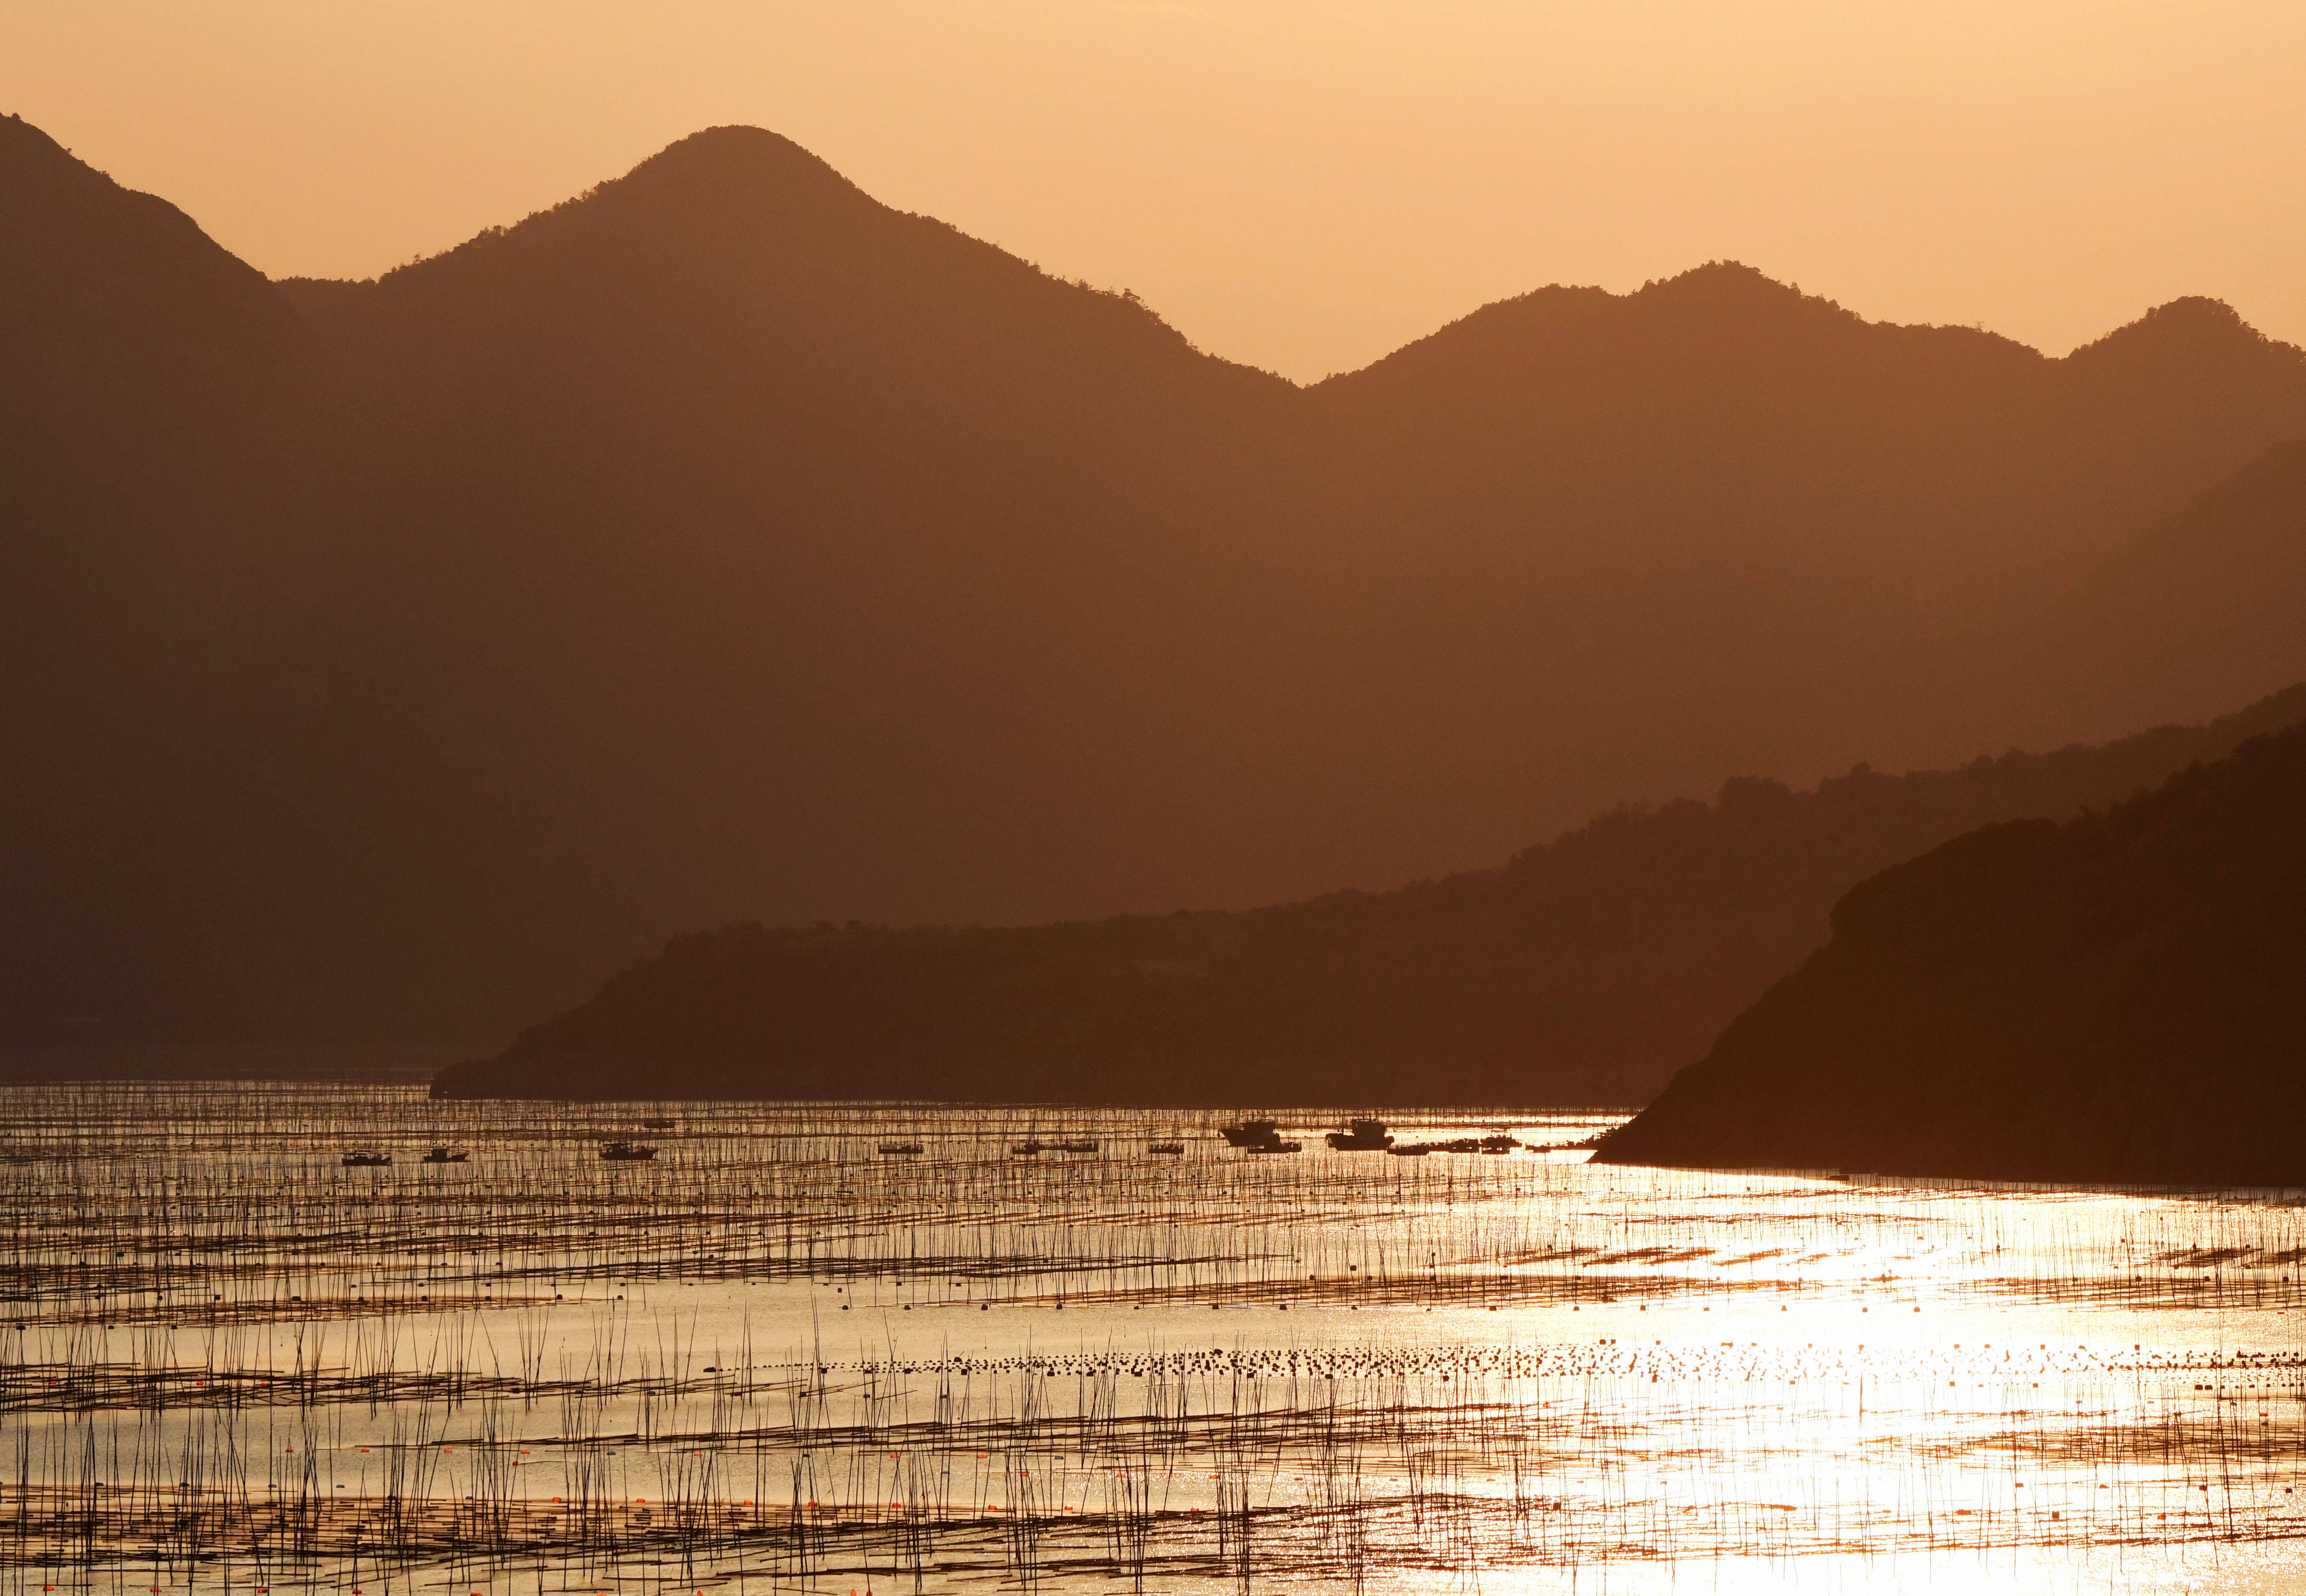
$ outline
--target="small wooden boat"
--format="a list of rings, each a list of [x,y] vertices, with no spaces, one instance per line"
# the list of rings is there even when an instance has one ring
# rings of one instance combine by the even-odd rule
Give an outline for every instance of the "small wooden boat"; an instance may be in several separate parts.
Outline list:
[[[1151,1142],[1147,1148],[1149,1154],[1161,1156],[1181,1156],[1184,1149],[1182,1142],[1173,1141]]]
[[[878,1145],[876,1150],[881,1156],[914,1156],[922,1154],[925,1150],[923,1145],[918,1143],[883,1143]]]

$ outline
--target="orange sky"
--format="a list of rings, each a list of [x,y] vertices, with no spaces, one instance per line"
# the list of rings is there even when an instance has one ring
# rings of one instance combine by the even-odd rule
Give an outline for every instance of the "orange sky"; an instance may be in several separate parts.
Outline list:
[[[1712,257],[1738,258],[1878,319],[1979,323],[2059,353],[2181,293],[2221,296],[2272,335],[2306,342],[2306,10],[2297,0],[1815,4],[1773,0],[17,0],[0,11],[0,111],[18,111],[115,178],[180,203],[226,245],[269,273],[364,276],[562,199],[702,125],[750,122],[796,138],[886,202],[938,216],[1061,274],[1134,289],[1205,348],[1305,379],[1355,366],[1482,303],[1555,280],[1628,288]]]

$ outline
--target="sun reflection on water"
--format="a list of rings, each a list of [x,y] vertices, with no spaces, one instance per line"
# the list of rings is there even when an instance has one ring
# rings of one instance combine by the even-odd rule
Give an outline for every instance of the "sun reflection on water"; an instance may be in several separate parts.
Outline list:
[[[2306,1361],[2294,1312],[2306,1229],[2293,1193],[2153,1194],[1957,1186],[1875,1178],[1594,1167],[1573,1148],[1610,1115],[1401,1115],[1396,1131],[1431,1145],[1510,1134],[1521,1150],[1399,1156],[1322,1148],[1333,1115],[1282,1116],[1302,1155],[1251,1156],[1226,1147],[1215,1116],[1155,1113],[703,1105],[614,1106],[433,1104],[401,1088],[169,1087],[0,1091],[0,1177],[15,1225],[0,1249],[0,1561],[20,1583],[196,1589],[1262,1589],[2256,1591],[2306,1583],[2297,1462],[2306,1443]],[[600,1150],[647,1117],[658,1157],[619,1164]],[[390,1165],[347,1166],[354,1144],[391,1153]]]

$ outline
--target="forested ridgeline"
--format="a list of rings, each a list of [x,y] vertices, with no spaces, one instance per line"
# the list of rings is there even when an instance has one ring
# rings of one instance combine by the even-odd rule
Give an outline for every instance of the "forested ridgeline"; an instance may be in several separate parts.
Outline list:
[[[1891,775],[1860,768],[1801,792],[1764,779],[1728,781],[1714,800],[1618,810],[1498,866],[1379,893],[1349,892],[1240,913],[1189,913],[1008,929],[743,926],[684,937],[609,982],[591,1002],[531,1028],[502,1056],[446,1071],[435,1090],[449,1096],[988,1098],[1106,1102],[1473,1104],[1640,1101],[1706,1046],[1723,1024],[1826,938],[1828,907],[1855,881],[1982,824],[2026,816],[2064,817],[2136,794],[2195,761],[2220,759],[2244,738],[2306,719],[2306,686],[2199,728],[2164,728],[2104,747],[1980,758],[1956,770]]]
[[[1730,1025],[1704,1062],[1685,1070],[1644,1114],[1607,1138],[1599,1156],[1624,1162],[1807,1167],[2024,1180],[2238,1185],[2306,1185],[2306,1147],[2296,1132],[2306,1106],[2306,728],[2247,741],[2235,754],[2105,812],[1983,827],[1862,883],[1835,907],[1832,941]]]

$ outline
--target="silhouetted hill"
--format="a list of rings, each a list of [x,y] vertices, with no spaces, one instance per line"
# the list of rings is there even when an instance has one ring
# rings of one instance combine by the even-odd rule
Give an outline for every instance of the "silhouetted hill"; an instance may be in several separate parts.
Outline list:
[[[2216,301],[2178,300],[2062,360],[1971,328],[1877,324],[1737,264],[1718,263],[1618,296],[1556,286],[1492,306],[1317,390],[1364,446],[1367,521],[1431,541],[1434,525],[1405,518],[1414,501],[1458,524],[1465,554],[1537,562],[1557,583],[1679,591],[1726,576],[1786,581],[1780,602],[1826,601],[1864,614],[1899,606],[1933,621],[1967,624],[2054,597],[2124,538],[2252,458],[2269,442],[2306,434],[2299,351],[2265,339]]]
[[[1555,288],[1482,312],[1367,371],[1306,390],[1200,353],[1133,298],[1062,281],[941,223],[884,208],[790,141],[748,128],[700,133],[570,202],[368,283],[264,285],[161,202],[123,192],[20,124],[7,124],[0,211],[30,382],[0,447],[29,469],[4,525],[15,588],[7,713],[27,725],[0,844],[0,1039],[128,1041],[436,1038],[499,1035],[682,927],[745,919],[1029,922],[1194,904],[1224,908],[1457,871],[1627,798],[1691,790],[1740,768],[1808,781],[1859,756],[1901,768],[2208,713],[2306,675],[2306,644],[2230,644],[2217,627],[2118,688],[2005,662],[2044,658],[2038,602],[2269,445],[2306,435],[2306,361],[2206,302],[2181,302],[2061,362],[1968,329],[1884,328],[1733,267],[1708,267],[1625,296]],[[2121,645],[2084,607],[2061,651],[2118,655]]]
[[[2037,660],[2036,612],[2142,532],[2276,443],[2306,436],[2300,351],[2263,339],[2222,305],[2182,300],[2061,361],[1972,329],[1878,324],[1734,265],[1711,265],[1623,296],[1554,287],[1490,307],[1311,394],[1351,440],[1338,536],[1367,574],[1354,696],[1391,708],[1402,756],[1379,781],[1395,801],[1371,824],[1505,845],[1506,803],[1607,798],[1585,784],[1606,778],[1619,793],[1685,790],[1725,768],[1815,773],[1862,755],[1902,764],[1945,764],[1980,746],[2107,738],[2158,718],[2198,719],[2296,679],[2306,658],[2240,687],[2208,657],[2171,661],[2152,712],[2062,722],[2063,701],[1999,669],[2012,650]],[[1465,780],[1462,749],[1484,746],[1516,781]]]
[[[1200,354],[1132,299],[1058,280],[944,225],[879,206],[784,139],[724,128],[688,140],[576,201],[355,290],[299,291],[326,345],[364,374],[395,453],[426,463],[375,508],[380,565],[364,583],[459,650],[427,696],[486,778],[442,795],[476,843],[474,865],[517,919],[550,895],[561,932],[620,937],[668,914],[731,914],[772,902],[840,908],[929,900],[952,913],[1005,914],[1030,901],[1132,901],[1203,855],[1210,875],[1243,870],[1241,772],[1307,672],[1254,516],[1275,498],[1273,447],[1297,393],[1278,380]]]
[[[2306,377],[2266,393],[2262,339],[2226,350],[2254,418],[2201,435],[2145,371],[2060,386],[2061,363],[1967,330],[1879,329],[1735,269],[1712,269],[1623,299],[1590,346],[1505,385],[1468,381],[1422,431],[1330,386],[1311,395],[1198,354],[1140,305],[1051,277],[938,223],[887,211],[782,139],[731,128],[694,138],[577,201],[365,286],[300,293],[327,346],[373,380],[398,452],[429,467],[380,511],[393,567],[357,585],[472,645],[423,694],[473,772],[424,800],[472,849],[454,877],[493,900],[456,917],[561,971],[620,962],[634,935],[760,914],[1007,921],[1184,902],[1222,906],[1455,869],[1623,796],[1686,789],[1727,767],[1793,771],[1972,745],[1944,704],[1907,705],[1896,685],[1925,601],[1881,555],[1900,536],[2024,550],[2026,517],[2060,509],[2103,549],[2215,476],[2237,448],[2306,426]],[[1519,450],[1466,464],[1459,442],[1516,414]],[[1557,440],[1547,493],[1524,491],[1530,440]],[[1770,432],[1749,422],[1762,390],[1791,419]],[[2120,464],[2111,514],[2088,444]],[[1850,367],[1883,397],[1853,406]]]
[[[2296,1136],[2306,1081],[2306,727],[2247,742],[2233,755],[2103,814],[1985,827],[1861,883],[1835,907],[1832,943],[1727,1028],[1705,1061],[1684,1071],[1646,1112],[1606,1139],[1600,1156],[1624,1162],[1795,1166],[2032,1180],[2258,1184],[2306,1184],[2306,1148]]]
[[[124,189],[80,162],[38,129],[15,116],[0,117],[0,192],[6,195],[12,224],[0,237],[0,346],[7,351],[10,380],[0,395],[13,442],[19,426],[45,426],[53,439],[149,448],[154,434],[200,422],[207,406],[245,405],[309,348],[311,337],[295,313],[258,273],[211,242],[192,220],[162,199]]]
[[[1663,585],[1772,570],[1817,585],[1811,596],[1864,610],[1898,605],[1942,625],[2017,615],[2071,585],[2128,536],[2306,425],[2298,350],[2263,338],[2221,303],[2178,300],[2060,361],[1971,328],[1876,324],[1738,265],[1704,267],[1624,296],[1554,287],[1489,309],[1321,390],[1359,427],[1397,442],[1362,457],[1415,493],[1455,479],[1446,501],[1468,518],[1499,512],[1542,543],[1576,542],[1576,550],[1544,550],[1560,575]]]
[[[2096,727],[2142,707],[2154,714],[2184,714],[2197,694],[2222,691],[2243,698],[2278,679],[2306,644],[2306,441],[2276,447],[2104,561],[2089,578],[2047,610],[2003,657],[2003,679],[2025,683],[2041,704],[2034,721]]]
[[[2220,756],[2243,738],[2306,718],[2306,686],[2202,728],[2165,728],[2104,747],[1979,759],[1958,770],[1890,776],[1861,769],[1800,794],[1772,781],[1731,781],[1715,801],[1614,813],[1497,867],[1380,894],[1352,892],[1238,914],[1200,913],[1013,929],[743,926],[684,938],[607,984],[591,1003],[531,1028],[501,1057],[447,1071],[435,1090],[452,1097],[936,1098],[1166,1102],[1492,1103],[1639,1099],[1826,934],[1826,908],[1849,883],[1984,821],[2066,814],[2143,789],[2191,761]]]
[[[941,224],[882,208],[787,141],[747,129],[696,137],[577,201],[372,284],[266,286],[236,266],[325,363],[321,427],[337,492],[305,525],[251,524],[278,570],[299,536],[325,539],[328,555],[262,636],[211,634],[202,666],[244,678],[206,698],[225,724],[141,731],[261,788],[238,837],[183,823],[181,781],[124,813],[113,793],[135,752],[54,790],[124,837],[199,835],[167,861],[91,859],[52,896],[102,906],[116,938],[168,942],[191,969],[182,982],[76,937],[71,979],[45,969],[6,994],[7,1029],[47,1042],[85,1020],[108,1039],[482,1033],[579,993],[594,973],[696,916],[828,905],[1045,891],[1065,865],[1089,900],[1137,897],[1167,864],[1211,844],[1200,772],[1240,763],[1252,727],[1271,725],[1285,633],[1271,627],[1254,554],[1227,542],[1259,501],[1231,461],[1269,470],[1273,433],[1253,413],[1298,397],[1280,380],[1199,354],[1134,300],[1059,281]],[[117,650],[100,604],[73,604],[69,636],[91,661]],[[47,893],[21,904],[25,945],[57,943]],[[0,843],[47,854],[55,822]],[[132,741],[140,717],[111,712],[99,722]]]
[[[19,118],[0,118],[0,1037],[66,1039],[89,1032],[127,995],[181,1026],[277,1024],[216,988],[220,943],[252,941],[255,958],[285,966],[294,960],[275,916],[236,912],[268,892],[250,857],[296,832],[280,781],[274,707],[297,689],[284,651],[305,626],[319,572],[329,567],[342,461],[329,455],[329,386],[310,330],[271,286],[163,200],[122,189]],[[292,890],[325,901],[326,878],[306,875]],[[218,912],[188,916],[192,899]]]

